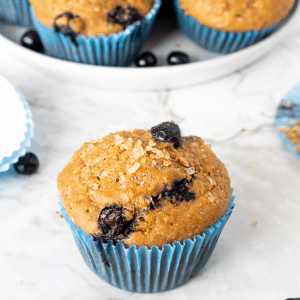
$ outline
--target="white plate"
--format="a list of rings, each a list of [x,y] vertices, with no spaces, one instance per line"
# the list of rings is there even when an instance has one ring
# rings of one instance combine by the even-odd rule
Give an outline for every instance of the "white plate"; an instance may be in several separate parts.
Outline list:
[[[229,55],[221,56],[205,51],[191,41],[180,32],[170,23],[158,21],[152,31],[148,41],[144,49],[153,51],[158,57],[160,66],[152,68],[132,68],[106,67],[87,65],[65,61],[54,58],[28,50],[16,43],[19,39],[24,30],[12,26],[8,26],[4,24],[0,25],[0,32],[3,36],[0,35],[0,45],[17,58],[35,67],[40,70],[72,82],[96,88],[103,88],[123,90],[152,90],[178,88],[218,78],[233,72],[254,62],[266,54],[272,49],[284,38],[293,33],[297,28],[296,24],[300,17],[300,5],[297,10],[286,25],[266,39],[248,48]],[[169,53],[175,50],[183,51],[190,55],[192,59],[192,63],[186,65],[172,66],[162,66],[164,61]]]

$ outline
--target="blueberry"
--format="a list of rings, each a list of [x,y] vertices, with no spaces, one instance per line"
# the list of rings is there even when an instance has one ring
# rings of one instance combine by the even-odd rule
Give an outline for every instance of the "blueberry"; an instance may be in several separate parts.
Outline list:
[[[135,217],[130,220],[126,220],[124,208],[118,206],[114,204],[110,206],[105,207],[101,212],[98,221],[98,225],[101,232],[101,236],[104,242],[109,242],[107,241],[112,240],[114,244],[121,242],[131,234],[135,229]]]
[[[83,21],[80,17],[79,15],[76,15],[71,12],[64,12],[56,17],[54,20],[54,28],[55,32],[60,32],[66,36],[66,37],[70,37],[73,43],[78,47],[78,43],[76,39],[77,35],[79,35],[82,30],[84,26],[84,22]]]
[[[188,202],[195,199],[195,193],[189,191],[189,186],[194,178],[193,176],[189,182],[187,179],[180,180],[182,181],[177,181],[173,182],[170,189],[168,185],[165,185],[164,189],[156,196],[152,197],[152,201],[150,204],[150,210],[154,210],[160,206],[160,202],[163,200],[167,200],[171,202],[173,204],[177,203],[172,201],[174,199],[179,202]]]
[[[29,30],[22,36],[21,41],[21,45],[31,50],[41,53],[45,50],[44,49],[38,34],[36,30]]]
[[[144,52],[136,59],[135,63],[137,67],[152,67],[156,65],[157,64],[157,60],[155,56],[150,52]]]
[[[175,65],[186,64],[190,62],[190,59],[188,55],[182,52],[172,52],[168,57],[167,61],[169,65]]]
[[[124,29],[128,26],[138,21],[143,19],[143,16],[139,14],[139,13],[135,8],[129,7],[125,8],[120,6],[117,6],[113,11],[108,14],[108,21],[112,23],[121,25]]]
[[[168,142],[173,143],[173,145],[175,149],[179,147],[182,144],[181,135],[180,129],[178,125],[174,123],[170,122],[164,122],[152,128],[151,127],[150,132],[155,140],[161,142]]]
[[[25,175],[30,175],[34,173],[38,170],[39,165],[39,161],[36,155],[30,152],[28,153],[27,153],[23,156],[19,158],[18,162],[15,164],[14,165],[15,170],[19,173]]]

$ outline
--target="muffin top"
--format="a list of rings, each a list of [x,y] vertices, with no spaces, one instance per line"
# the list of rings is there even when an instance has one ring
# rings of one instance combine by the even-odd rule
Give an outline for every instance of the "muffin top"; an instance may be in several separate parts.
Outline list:
[[[47,26],[67,35],[74,35],[97,36],[101,34],[108,35],[119,32],[135,22],[141,20],[151,9],[153,5],[153,0],[42,0],[28,0],[34,8],[36,16],[39,22]]]
[[[159,246],[177,241],[182,242],[186,239],[202,233],[224,215],[229,204],[231,194],[230,181],[226,168],[213,153],[209,145],[205,145],[203,140],[197,136],[181,137],[179,126],[169,122],[165,122],[149,130],[134,130],[118,132],[85,144],[76,152],[71,160],[58,176],[58,188],[65,208],[74,223],[84,230],[86,234],[91,234],[95,237],[102,237],[104,242],[111,240],[115,243],[122,242],[127,246],[133,245],[150,247],[154,245]]]
[[[296,0],[179,0],[181,7],[187,15],[190,15],[201,23],[205,25],[219,30],[236,32],[256,30],[260,30],[268,27],[285,18],[291,10]]]

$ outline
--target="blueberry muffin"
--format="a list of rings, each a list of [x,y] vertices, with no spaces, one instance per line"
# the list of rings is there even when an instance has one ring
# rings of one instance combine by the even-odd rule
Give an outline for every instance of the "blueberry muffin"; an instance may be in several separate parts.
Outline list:
[[[231,196],[230,180],[225,167],[200,137],[192,136],[182,137],[178,125],[168,121],[148,130],[134,130],[118,132],[85,144],[76,152],[71,160],[58,176],[58,187],[64,207],[73,222],[87,234],[97,239],[101,237],[104,243],[111,240],[115,244],[122,242],[128,247],[132,245],[150,247],[154,245],[159,247],[178,241],[182,243],[184,240],[201,234],[215,223],[224,215],[229,205]]]
[[[233,53],[248,47],[262,40],[270,35],[282,26],[295,10],[299,0],[247,0],[243,1],[239,0],[232,0],[228,1],[222,0],[173,0],[175,5],[178,24],[181,30],[196,43],[205,49],[214,52],[225,54]]]
[[[47,52],[53,56],[72,61],[91,64],[115,66],[122,66],[130,64],[135,58],[146,39],[153,23],[160,6],[160,0],[97,0],[93,1],[87,0],[65,0],[61,1],[53,0],[30,0],[34,24],[40,35]]]

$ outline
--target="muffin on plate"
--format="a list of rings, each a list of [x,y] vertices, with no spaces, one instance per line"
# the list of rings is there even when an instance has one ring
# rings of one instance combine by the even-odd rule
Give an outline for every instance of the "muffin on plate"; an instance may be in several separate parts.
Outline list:
[[[31,26],[32,24],[30,13],[30,6],[28,2],[28,0],[0,0],[0,19],[3,19],[9,23],[14,24],[20,26]]]
[[[175,288],[183,284],[191,277],[199,272],[209,258],[220,234],[234,206],[229,177],[225,167],[201,138],[193,136],[182,137],[178,125],[166,121],[150,130],[138,130],[118,132],[85,144],[76,152],[71,160],[58,176],[58,189],[60,193],[62,213],[71,229],[80,252],[90,268],[102,279],[113,285],[126,290],[138,292],[159,292]]]
[[[37,0],[30,0],[33,21],[47,52],[51,55],[55,57],[71,61],[97,65],[114,66],[125,66],[131,64],[139,52],[148,35],[161,4],[159,0],[119,0],[103,1],[75,0],[63,1],[47,0],[43,1]]]
[[[204,48],[211,51],[225,54],[234,52],[250,46],[268,36],[280,27],[284,23],[294,10],[299,0],[264,0],[258,1],[248,0],[244,1],[236,0],[227,1],[221,0],[174,0],[179,27],[195,42]]]

